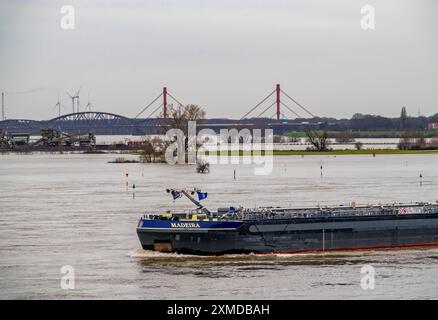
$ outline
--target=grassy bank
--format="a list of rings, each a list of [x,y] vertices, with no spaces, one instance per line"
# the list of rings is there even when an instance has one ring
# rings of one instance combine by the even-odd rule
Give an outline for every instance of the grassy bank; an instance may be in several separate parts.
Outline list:
[[[403,137],[406,133],[406,131],[397,131],[353,131],[349,133],[352,138],[399,138]],[[283,135],[297,138],[305,138],[307,137],[304,131],[296,131],[292,132],[288,132]],[[426,138],[438,137],[438,130],[428,130],[424,131],[420,131],[424,136]],[[338,131],[329,131],[328,133],[330,137],[336,137],[341,133]]]
[[[373,150],[369,149],[363,150],[336,150],[324,152],[302,151],[274,151],[273,154],[276,155],[381,155],[402,154],[438,154],[438,150],[403,150],[381,149],[377,149]]]
[[[403,154],[438,154],[438,150],[403,150],[381,149],[367,149],[363,150],[336,150],[324,152],[306,151],[278,150],[274,150],[273,153],[274,156],[292,156],[315,155],[389,155],[396,154],[394,155]],[[250,156],[252,152],[248,151],[239,151],[239,156]],[[231,156],[231,152],[220,152],[221,156]],[[214,155],[218,156],[219,152],[205,152],[206,155]],[[262,150],[262,155],[266,154]]]

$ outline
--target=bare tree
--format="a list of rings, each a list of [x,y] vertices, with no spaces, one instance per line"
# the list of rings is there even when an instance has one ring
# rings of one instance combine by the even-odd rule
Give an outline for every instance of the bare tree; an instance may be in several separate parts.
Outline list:
[[[355,146],[357,150],[361,150],[363,147],[363,143],[361,141],[357,141],[356,143],[355,141]]]
[[[190,105],[174,107],[173,105],[168,106],[167,111],[167,118],[164,118],[163,111],[160,115],[160,125],[163,134],[168,130],[172,128],[181,129],[187,137],[188,131],[188,121],[195,121],[199,123],[203,121],[205,117],[205,111],[200,106],[192,104],[188,104]]]
[[[426,141],[422,132],[419,132],[412,130],[411,131],[405,132],[401,138],[400,139],[398,145],[398,149],[403,150],[417,150],[422,149],[426,147]]]
[[[205,112],[199,105],[189,104],[191,105],[175,107],[172,105],[167,106],[167,116],[165,119],[163,111],[159,117],[159,133],[164,134],[170,129],[179,129],[183,131],[186,139],[186,148],[188,148],[188,122],[191,121],[201,122],[205,117]],[[174,140],[163,137],[164,138],[159,137],[149,138],[145,138],[143,150],[141,157],[141,162],[165,162],[165,152],[168,146],[174,142]],[[186,157],[188,156],[186,152]]]
[[[434,149],[434,150],[438,149],[438,138],[436,137],[433,138],[429,141],[428,146],[430,149]]]
[[[320,132],[312,130],[308,130],[306,131],[305,131],[307,138],[308,143],[312,144],[311,150],[318,151],[329,151],[328,147],[329,143],[328,139],[328,135],[327,131]]]
[[[207,162],[203,160],[198,160],[197,162],[197,166],[196,171],[199,173],[209,173],[210,171],[210,164]]]
[[[9,146],[8,141],[6,136],[0,128],[0,151],[4,151],[4,150],[8,149]]]
[[[164,162],[165,160],[164,156],[166,148],[168,147],[171,141],[165,139],[160,137],[156,137],[150,138],[149,137],[144,140],[143,146],[144,146],[140,157],[140,161],[149,163],[158,162]]]
[[[343,131],[338,133],[337,132],[335,139],[337,143],[348,143],[355,142],[355,140],[351,132],[347,131]]]
[[[282,143],[283,141],[282,136],[278,135],[274,135],[273,138],[273,143]]]

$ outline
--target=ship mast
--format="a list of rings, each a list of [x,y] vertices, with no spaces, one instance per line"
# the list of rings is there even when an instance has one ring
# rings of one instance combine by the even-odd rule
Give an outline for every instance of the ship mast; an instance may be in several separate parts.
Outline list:
[[[181,190],[181,193],[185,195],[189,200],[201,209],[203,208],[203,205],[189,194],[186,190]]]
[[[181,190],[173,190],[179,192],[185,196],[203,212],[203,213],[210,214],[210,211],[206,208],[198,201],[193,197],[189,194],[193,192],[188,192],[188,191],[183,189]],[[199,191],[195,189],[194,192]]]

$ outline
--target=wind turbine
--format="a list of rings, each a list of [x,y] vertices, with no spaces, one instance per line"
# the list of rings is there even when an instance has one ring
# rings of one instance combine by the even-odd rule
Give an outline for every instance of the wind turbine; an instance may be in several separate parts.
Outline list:
[[[88,102],[85,108],[86,111],[88,109],[91,113],[92,107],[92,105],[90,101],[90,93],[88,93]]]
[[[70,98],[72,101],[72,113],[75,113],[75,99],[77,103],[77,112],[79,112],[80,105],[79,100],[79,92],[81,91],[82,85],[77,92],[73,95],[71,95],[68,91],[67,93]]]
[[[61,104],[59,98],[59,92],[58,94],[58,98],[57,102],[54,106],[53,108],[56,109],[54,108],[58,108],[58,116],[61,116],[61,107],[64,108],[64,105]]]
[[[81,90],[82,87],[82,85],[76,93],[75,96],[77,103],[77,111],[79,114],[80,110],[80,105],[79,98],[79,94]]]
[[[70,98],[72,101],[72,113],[75,113],[75,102],[76,96],[72,96],[68,91],[67,94]]]

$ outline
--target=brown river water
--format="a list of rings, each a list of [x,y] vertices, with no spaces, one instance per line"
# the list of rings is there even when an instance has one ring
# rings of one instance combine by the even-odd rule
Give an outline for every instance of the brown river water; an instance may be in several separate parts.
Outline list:
[[[109,164],[118,155],[52,154],[33,154],[27,155],[5,154],[0,156],[0,299],[350,299],[438,299],[438,248],[401,250],[289,255],[230,255],[215,257],[200,257],[142,251],[135,232],[137,221],[143,212],[179,208],[190,208],[191,204],[183,198],[174,202],[164,190],[168,187],[198,187],[210,194],[204,204],[211,209],[227,206],[301,206],[357,203],[366,204],[438,200],[438,155],[316,156],[280,156],[274,158],[273,172],[265,176],[254,175],[254,166],[241,164],[213,165],[209,174],[197,174],[191,165],[143,164]],[[63,266],[71,266],[74,270],[74,289],[65,290],[61,287]],[[361,284],[363,266],[371,266],[374,271],[374,288],[365,290]],[[125,172],[129,173],[129,189],[125,185]],[[136,185],[134,198],[132,185]],[[232,176],[236,169],[236,181]]]

